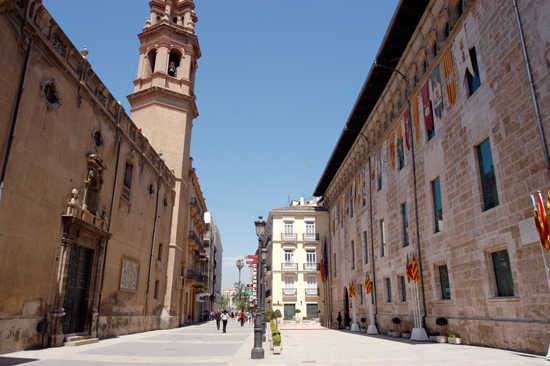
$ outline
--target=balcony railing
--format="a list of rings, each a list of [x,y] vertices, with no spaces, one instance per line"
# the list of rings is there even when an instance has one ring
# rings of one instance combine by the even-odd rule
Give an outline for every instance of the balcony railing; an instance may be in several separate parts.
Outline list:
[[[303,266],[304,271],[320,271],[320,263],[304,263]]]
[[[305,291],[305,296],[308,297],[316,297],[320,296],[320,289],[318,288],[306,288]]]
[[[192,197],[190,200],[191,208],[194,208],[197,212],[204,227],[206,227],[206,223],[205,223],[203,215],[202,210],[198,201],[195,197]]]
[[[296,263],[282,263],[281,266],[281,270],[286,271],[297,271],[298,269],[298,264]]]
[[[196,282],[205,284],[204,283],[206,282],[205,279],[206,276],[202,275],[198,273],[193,270],[187,270],[186,277],[186,279],[190,280],[194,280]]]
[[[281,236],[281,240],[284,241],[296,241],[297,238],[297,234],[289,233],[282,233]]]
[[[265,296],[267,298],[271,296],[271,289],[267,290],[266,289]]]
[[[297,290],[294,288],[285,288],[281,291],[283,292],[283,296],[297,296]]]
[[[303,241],[319,241],[319,233],[304,233],[303,236]]]
[[[188,238],[194,241],[199,248],[201,252],[202,253],[206,253],[204,248],[201,242],[198,237],[194,231],[189,231]]]

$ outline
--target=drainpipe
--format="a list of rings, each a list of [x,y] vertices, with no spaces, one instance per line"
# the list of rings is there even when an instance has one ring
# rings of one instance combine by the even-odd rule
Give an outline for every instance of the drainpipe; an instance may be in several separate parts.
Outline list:
[[[5,156],[3,160],[2,171],[0,177],[0,202],[1,202],[3,191],[5,186],[5,182],[9,160],[17,122],[22,96],[24,90],[24,86],[27,74],[28,66],[32,49],[33,43],[33,39],[30,37],[28,46],[23,69],[17,98],[9,136],[8,140],[7,145]],[[23,36],[23,28],[21,31],[21,36]]]
[[[374,325],[376,325],[376,317],[378,313],[377,301],[376,284],[376,275],[374,259],[375,258],[374,253],[374,247],[373,224],[372,201],[372,182],[373,181],[369,180],[369,199],[371,235],[372,262],[373,266],[373,291],[375,303]],[[369,179],[373,179],[370,177],[372,171],[371,162],[371,158],[369,155]]]
[[[528,79],[531,94],[535,116],[541,140],[541,143],[546,163],[547,173],[550,179],[550,161],[545,136],[540,117],[539,110],[530,68],[529,63],[526,46],[525,44],[519,12],[516,0],[512,0],[516,18],[524,58]]]
[[[151,279],[151,275],[152,267],[154,252],[157,224],[158,206],[159,197],[160,193],[160,185],[161,181],[160,174],[160,168],[159,170],[159,176],[157,186],[157,194],[156,199],[155,214],[153,230],[151,245],[150,259],[148,275],[148,279],[144,311],[144,317],[147,317],[148,303],[149,294]],[[146,322],[144,322],[144,330],[146,330]]]
[[[114,176],[114,180],[112,194],[110,209],[109,217],[109,221],[107,230],[110,234],[112,224],[114,203],[115,201],[118,176],[119,164],[121,149],[122,142],[122,138],[119,136],[117,139],[118,146],[117,151],[117,156]],[[103,264],[102,269],[101,282],[99,291],[98,306],[97,335],[99,339],[99,319],[101,303],[103,287],[104,287],[104,283],[106,264],[109,239],[107,239],[105,245]],[[119,115],[120,117],[120,110]]]

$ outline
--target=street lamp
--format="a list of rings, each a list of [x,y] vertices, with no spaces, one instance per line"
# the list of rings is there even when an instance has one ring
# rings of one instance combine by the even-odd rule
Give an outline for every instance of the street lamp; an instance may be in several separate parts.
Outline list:
[[[258,291],[258,305],[256,309],[256,315],[254,327],[254,347],[251,352],[251,359],[264,359],[264,350],[262,346],[263,312],[261,298],[263,275],[263,271],[262,264],[264,260],[263,245],[262,238],[265,231],[266,223],[260,215],[258,220],[254,222],[256,229],[256,233],[258,237],[258,251],[259,259],[257,275]]]

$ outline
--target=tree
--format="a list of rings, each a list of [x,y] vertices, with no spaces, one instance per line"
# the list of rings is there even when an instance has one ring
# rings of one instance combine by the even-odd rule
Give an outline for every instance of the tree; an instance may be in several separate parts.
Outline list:
[[[244,266],[244,262],[243,259],[239,259],[236,261],[236,265],[239,271],[239,281],[238,283],[240,286],[241,282],[241,270]]]
[[[230,299],[229,295],[222,295],[222,310],[229,309]]]
[[[232,297],[233,303],[239,310],[243,311],[247,311],[249,307],[249,296],[246,292],[246,288],[245,284],[235,283],[235,290]]]

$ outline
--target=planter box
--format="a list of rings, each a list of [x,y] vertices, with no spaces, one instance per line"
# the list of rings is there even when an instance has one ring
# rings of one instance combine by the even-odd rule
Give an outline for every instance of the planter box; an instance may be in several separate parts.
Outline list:
[[[391,332],[388,332],[388,335],[394,338],[398,338],[401,337],[401,333],[397,331],[392,331],[394,332],[389,331]]]
[[[437,342],[437,336],[431,336],[430,334],[429,338],[431,342]]]
[[[345,328],[346,330],[350,330],[351,328],[351,326],[346,326]]]
[[[437,343],[447,343],[447,338],[449,337],[442,335],[438,336],[436,336],[436,339]]]
[[[366,333],[367,329],[364,327],[361,328],[361,333]]]
[[[274,347],[272,339],[269,343],[270,343],[270,349],[273,350],[274,348]]]
[[[448,337],[448,343],[451,344],[462,344],[462,338],[454,338]]]
[[[273,349],[273,353],[276,354],[280,354],[281,352],[281,347],[275,346]]]
[[[411,335],[411,333],[402,333],[402,337],[408,339],[410,339]]]

